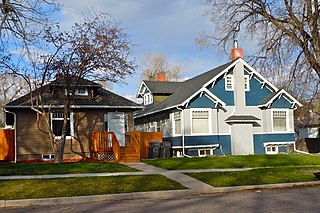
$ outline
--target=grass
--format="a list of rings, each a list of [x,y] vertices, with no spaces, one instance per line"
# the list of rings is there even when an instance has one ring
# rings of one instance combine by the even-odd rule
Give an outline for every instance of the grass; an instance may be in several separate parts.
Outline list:
[[[184,186],[161,175],[138,175],[136,176],[101,177],[79,178],[44,179],[20,180],[10,180],[0,181],[0,200],[25,199],[61,197],[96,195],[120,193],[141,192],[149,191],[170,190],[186,189]]]
[[[255,169],[247,171],[227,172],[218,172],[196,173],[188,173],[187,175],[206,183],[215,187],[239,186],[252,185],[270,184],[281,183],[304,182],[315,181],[319,180],[320,171],[320,167],[311,167],[307,168],[297,167],[288,167],[284,168],[263,168]]]
[[[62,163],[58,164],[50,163],[27,163],[5,164],[0,164],[0,176],[13,175],[39,175],[60,174],[70,174],[91,173],[114,172],[133,172],[138,171],[135,169],[122,164],[105,162],[75,162],[73,163]]]
[[[152,165],[166,169],[171,170],[194,169],[203,169],[226,168],[244,168],[267,167],[272,167],[295,166],[320,165],[320,156],[309,155],[289,154],[284,154],[282,155],[254,155],[232,156],[215,156],[203,158],[182,158],[160,159],[145,160],[142,162]]]

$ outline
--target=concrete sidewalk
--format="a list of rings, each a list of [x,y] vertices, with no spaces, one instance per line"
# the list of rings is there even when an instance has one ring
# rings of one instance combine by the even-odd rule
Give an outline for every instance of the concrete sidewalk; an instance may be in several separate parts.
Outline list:
[[[0,176],[0,180],[29,179],[71,178],[82,177],[107,176],[136,175],[141,175],[160,174],[181,184],[189,189],[183,190],[161,191],[127,193],[119,194],[97,195],[73,197],[50,198],[34,199],[12,200],[0,200],[0,208],[9,207],[20,207],[34,205],[55,205],[83,203],[87,202],[108,201],[136,199],[171,199],[180,197],[197,196],[216,193],[220,193],[233,192],[247,190],[275,189],[297,187],[320,186],[320,182],[316,181],[315,182],[295,183],[280,184],[258,185],[250,186],[228,187],[213,187],[211,186],[184,174],[184,173],[199,172],[212,172],[235,171],[242,171],[249,170],[252,168],[229,169],[212,169],[190,170],[167,170],[163,169],[139,162],[140,163],[126,163],[125,165],[135,168],[142,172],[130,172],[108,173],[69,174],[55,175],[43,175],[21,176]]]

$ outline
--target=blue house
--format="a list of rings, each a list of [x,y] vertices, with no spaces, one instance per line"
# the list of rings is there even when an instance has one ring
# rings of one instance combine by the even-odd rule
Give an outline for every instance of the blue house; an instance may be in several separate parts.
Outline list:
[[[203,156],[225,154],[239,155],[248,154],[274,154],[287,151],[286,147],[295,143],[294,122],[293,111],[298,107],[303,106],[297,100],[284,90],[276,87],[272,84],[241,58],[237,58],[230,62],[201,74],[183,82],[153,81],[142,81],[137,94],[137,98],[143,98],[145,109],[135,113],[135,130],[140,131],[162,131],[164,140],[172,142],[173,149],[176,156]]]

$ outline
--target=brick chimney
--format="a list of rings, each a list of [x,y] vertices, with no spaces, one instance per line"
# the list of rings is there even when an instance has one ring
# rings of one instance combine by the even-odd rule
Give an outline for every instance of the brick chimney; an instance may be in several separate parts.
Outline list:
[[[159,81],[166,81],[166,73],[161,71],[158,71],[156,74],[156,80]]]
[[[234,40],[234,46],[231,51],[231,57],[233,61],[239,58],[243,58],[243,50],[242,48],[238,48],[238,44],[237,40]]]

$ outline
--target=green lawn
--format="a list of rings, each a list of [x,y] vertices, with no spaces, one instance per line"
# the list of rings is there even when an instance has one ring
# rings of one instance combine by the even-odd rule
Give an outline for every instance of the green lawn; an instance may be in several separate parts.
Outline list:
[[[160,159],[155,159],[145,160],[142,162],[152,165],[166,169],[170,170],[193,169],[202,169],[225,168],[244,168],[267,167],[292,166],[318,165],[320,165],[320,156],[311,155],[289,154],[281,154],[277,155],[254,155],[232,156],[215,156],[203,158],[182,158]]]
[[[227,172],[218,172],[196,173],[188,173],[187,175],[206,183],[215,187],[238,186],[252,185],[269,184],[282,183],[303,182],[314,181],[318,181],[320,177],[320,167],[310,167],[306,168],[298,167],[286,167],[284,168],[263,168],[255,169],[247,171]]]
[[[185,187],[161,175],[139,175],[137,176],[128,176],[108,177],[72,178],[50,179],[15,180],[10,180],[0,181],[0,200],[25,199],[59,197],[81,196],[90,195],[112,194],[117,193],[143,192],[147,191],[174,190],[185,189]]]
[[[138,170],[121,164],[116,163],[102,162],[75,162],[73,163],[62,163],[58,164],[50,163],[27,163],[5,164],[0,164],[0,176],[11,175],[38,175],[59,174],[69,174],[90,173],[113,172],[134,172]]]

